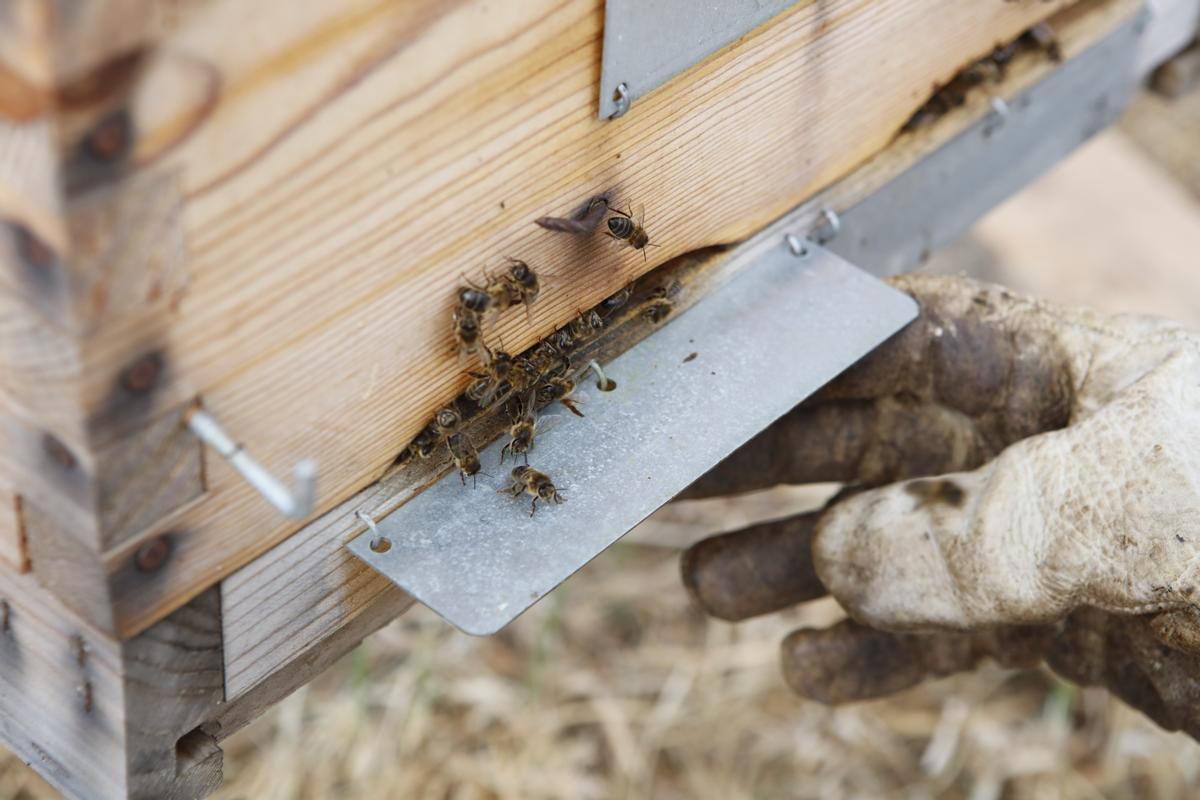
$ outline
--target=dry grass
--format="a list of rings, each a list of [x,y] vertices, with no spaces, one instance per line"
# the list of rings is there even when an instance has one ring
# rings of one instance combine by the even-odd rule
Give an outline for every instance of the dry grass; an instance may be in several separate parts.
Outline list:
[[[661,512],[623,544],[614,547],[497,637],[476,640],[457,633],[425,609],[414,610],[363,644],[349,657],[226,743],[226,783],[218,797],[254,800],[325,798],[444,800],[594,800],[613,798],[745,800],[792,798],[1180,798],[1200,796],[1200,747],[1185,737],[1164,733],[1099,690],[1078,690],[1041,671],[1013,672],[990,668],[926,685],[890,699],[834,709],[796,699],[785,689],[778,671],[778,642],[792,627],[832,623],[841,612],[829,601],[735,626],[706,619],[691,606],[678,580],[678,547],[710,531],[813,506],[825,490],[785,489],[728,502],[679,504]],[[1093,263],[1068,260],[1115,226],[1095,224],[1103,202],[1085,178],[1097,170],[1134,180],[1139,194],[1168,179],[1137,159],[1123,141],[1107,137],[982,223],[972,240],[931,268],[958,269],[969,259],[1011,286],[1112,308],[1129,300],[1117,293],[1099,294]],[[42,798],[54,794],[14,758],[0,756],[0,798]],[[1200,227],[1200,209],[1175,200],[1172,214],[1156,214],[1137,229],[1159,246],[1173,235],[1154,221],[1185,219]],[[1157,279],[1162,309],[1200,321],[1200,301]],[[1055,239],[1054,264],[1044,263],[1047,236]],[[1137,252],[1137,240],[1125,230],[1119,246]],[[1056,209],[1053,221],[1036,230],[1045,209]],[[1135,302],[1154,305],[1143,283]]]

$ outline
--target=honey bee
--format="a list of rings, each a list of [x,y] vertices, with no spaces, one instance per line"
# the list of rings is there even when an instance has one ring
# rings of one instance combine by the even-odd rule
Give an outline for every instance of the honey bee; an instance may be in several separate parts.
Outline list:
[[[482,407],[489,407],[495,399],[504,397],[534,378],[537,374],[531,364],[523,357],[516,358],[505,352],[487,350],[486,371],[481,372],[475,371],[467,374],[476,379],[467,387],[466,395],[473,401]]]
[[[657,246],[650,243],[648,235],[643,226],[644,220],[644,211],[639,207],[638,216],[635,222],[632,209],[623,212],[615,208],[610,209],[617,215],[607,218],[607,232],[609,236],[616,240],[627,242],[631,247],[642,252],[644,259],[646,259],[645,248]]]
[[[481,320],[478,312],[464,306],[459,306],[454,312],[453,318],[454,324],[454,338],[460,355],[468,355],[480,352],[483,345],[481,330]]]
[[[536,512],[536,504],[539,499],[547,502],[562,503],[567,499],[557,491],[549,476],[527,465],[521,465],[514,468],[511,473],[512,481],[510,486],[499,491],[508,493],[515,498],[524,493],[529,494],[532,498],[530,517]]]
[[[580,417],[584,417],[583,413],[579,410],[576,404],[578,400],[571,397],[577,385],[575,380],[570,374],[570,361],[563,356],[561,369],[552,374],[536,391],[537,400],[544,404],[558,400],[572,413]]]
[[[664,321],[672,312],[674,308],[673,298],[678,295],[683,286],[677,281],[673,281],[669,284],[654,289],[643,304],[641,312],[642,316],[652,324],[658,324]]]
[[[460,288],[458,293],[459,307],[480,314],[485,313],[491,306],[492,298],[486,289],[472,285]]]
[[[430,424],[429,429],[435,431],[438,436],[442,438],[448,437],[456,432],[462,423],[462,417],[459,411],[453,404],[441,409],[436,413],[433,422]]]
[[[525,303],[527,318],[530,314],[529,309],[540,293],[540,284],[538,276],[524,261],[509,258],[510,265],[508,275],[503,279],[509,290],[511,301]]]
[[[604,300],[600,305],[601,309],[605,312],[604,317],[606,318],[625,305],[628,301],[632,292],[630,286],[627,286]]]
[[[412,453],[422,459],[427,459],[432,455],[442,438],[432,422],[415,437],[409,448]]]
[[[518,406],[513,415],[513,422],[509,430],[510,440],[501,450],[501,464],[505,459],[506,455],[511,455],[515,461],[518,456],[523,456],[526,464],[528,464],[528,452],[533,448],[535,435],[539,422],[535,410],[536,393],[531,393],[526,401]]]
[[[460,474],[460,479],[465,487],[465,477],[472,476],[474,484],[477,475],[481,470],[481,465],[476,448],[464,433],[459,432],[454,434],[447,439],[447,445]]]
[[[568,328],[573,338],[577,340],[586,338],[595,333],[603,329],[605,322],[603,317],[595,310],[581,314],[569,323]]]

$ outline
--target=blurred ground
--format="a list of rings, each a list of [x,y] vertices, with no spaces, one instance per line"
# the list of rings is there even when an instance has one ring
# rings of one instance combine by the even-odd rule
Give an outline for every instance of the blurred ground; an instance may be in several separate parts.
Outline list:
[[[221,799],[355,798],[553,800],[632,798],[739,800],[809,798],[1180,798],[1200,796],[1200,746],[1181,736],[1165,734],[1099,690],[1077,690],[1042,671],[1014,672],[991,668],[928,685],[889,699],[834,710],[796,699],[783,686],[777,667],[778,640],[796,625],[826,625],[840,615],[830,601],[736,626],[704,619],[689,603],[677,579],[677,547],[715,531],[819,504],[829,487],[778,490],[732,501],[685,503],[665,509],[497,637],[477,640],[456,633],[429,611],[417,608],[363,644],[357,651],[225,744],[226,780]],[[1091,143],[1047,177],[982,221],[968,237],[935,256],[926,269],[973,274],[1049,298],[1115,310],[1149,311],[1200,324],[1200,204],[1185,186],[1200,191],[1200,96],[1194,92],[1186,106],[1164,111],[1153,98],[1139,104],[1135,118]],[[0,754],[0,798],[50,798],[54,794],[14,757]],[[1172,125],[1190,132],[1153,157],[1154,129]]]

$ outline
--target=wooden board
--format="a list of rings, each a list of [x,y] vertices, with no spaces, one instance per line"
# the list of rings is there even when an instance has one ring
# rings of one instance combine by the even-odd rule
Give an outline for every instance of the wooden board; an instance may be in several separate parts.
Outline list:
[[[448,317],[460,275],[498,266],[508,254],[526,259],[546,277],[531,323],[515,311],[487,335],[518,351],[656,264],[707,245],[737,241],[843,175],[887,144],[935,83],[1067,4],[1030,1],[969,6],[949,0],[881,4],[864,0],[805,2],[649,95],[618,121],[594,119],[603,15],[602,0],[323,2],[212,0],[57,0],[16,4],[14,18],[50,51],[17,59],[22,117],[8,137],[57,154],[65,200],[13,211],[61,258],[62,291],[34,306],[39,316],[19,342],[54,343],[56,358],[22,363],[61,367],[48,398],[33,374],[7,391],[11,436],[37,444],[49,429],[75,453],[86,478],[101,468],[97,454],[128,433],[131,423],[111,408],[114,382],[149,351],[162,357],[162,377],[151,398],[136,405],[136,424],[150,425],[197,396],[269,468],[283,476],[300,457],[314,457],[321,466],[319,508],[326,511],[376,479],[439,404],[463,388],[462,367],[451,353]],[[80,538],[81,552],[102,551],[105,590],[76,597],[61,579],[54,585],[80,613],[112,603],[114,630],[128,637],[296,531],[210,452],[203,473],[206,493],[189,507],[196,486],[171,497],[158,520],[118,536],[55,519],[60,534]],[[565,211],[600,189],[646,207],[648,228],[659,247],[648,261],[603,239],[576,242],[535,228],[533,218]],[[151,579],[124,579],[139,546],[167,532],[175,546],[169,564]],[[9,468],[28,473],[41,462],[13,460]],[[16,270],[17,289],[33,292]]]
[[[261,687],[287,671],[296,654],[318,648],[324,651],[331,632],[350,626],[360,636],[373,631],[409,604],[404,595],[383,590],[391,585],[347,555],[341,543],[363,532],[364,524],[353,516],[359,508],[382,519],[438,474],[419,464],[390,472],[379,482],[362,491],[226,579],[221,586],[225,623],[226,687],[228,697],[251,709],[261,707]],[[791,230],[801,230],[815,223],[822,207],[846,208],[858,202],[988,112],[987,93],[978,93],[962,108],[951,112],[934,125],[898,139],[847,178],[806,201],[795,214]],[[1058,20],[1061,42],[1067,57],[1078,52],[1109,33],[1136,11],[1136,2],[1116,2],[1086,16],[1068,15]],[[704,257],[698,268],[712,279],[729,275],[752,261],[756,240]],[[1016,62],[997,94],[1011,99],[1045,75],[1052,65],[1031,58]],[[688,292],[687,303],[704,294],[701,286]],[[763,237],[783,235],[772,228]],[[604,337],[624,334],[611,329]]]
[[[193,729],[216,714],[223,696],[219,596],[209,590],[143,635],[124,643],[110,638],[71,613],[29,575],[18,575],[0,564],[0,739],[64,795],[73,798],[188,798],[206,795],[221,781],[221,754],[212,737]]]

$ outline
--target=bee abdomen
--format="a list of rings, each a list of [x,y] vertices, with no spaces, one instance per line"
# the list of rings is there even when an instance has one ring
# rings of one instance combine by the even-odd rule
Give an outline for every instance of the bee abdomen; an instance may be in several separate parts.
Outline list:
[[[634,228],[633,222],[629,218],[615,216],[608,219],[607,223],[609,230],[613,236],[622,239],[627,239],[632,235]]]

